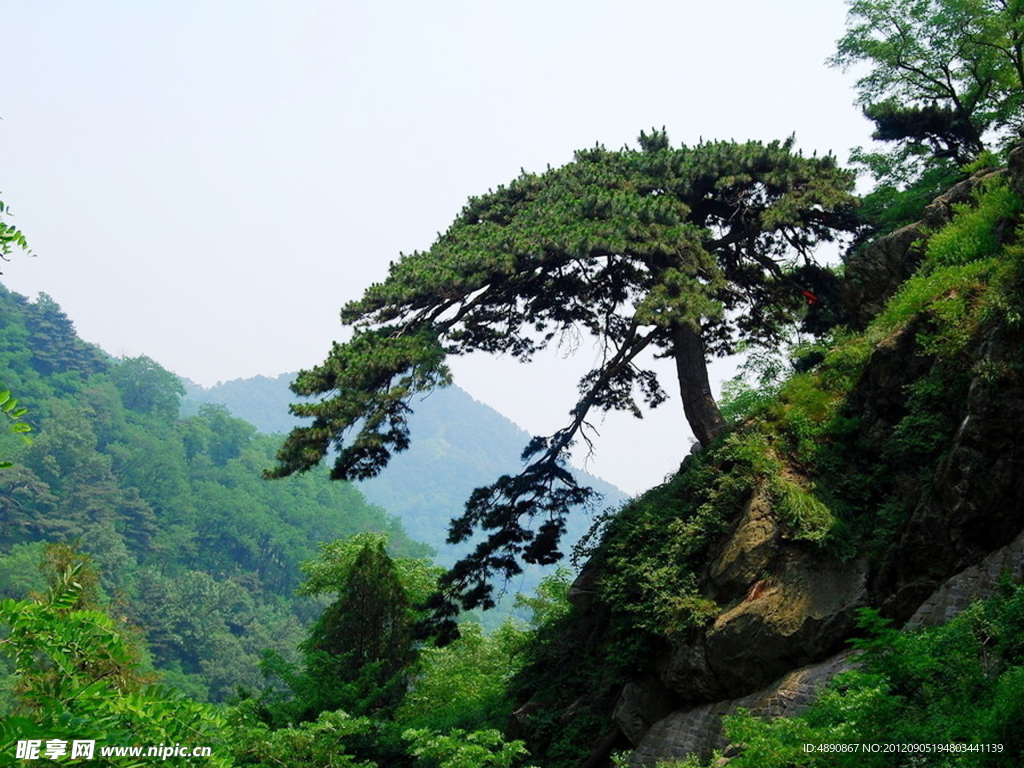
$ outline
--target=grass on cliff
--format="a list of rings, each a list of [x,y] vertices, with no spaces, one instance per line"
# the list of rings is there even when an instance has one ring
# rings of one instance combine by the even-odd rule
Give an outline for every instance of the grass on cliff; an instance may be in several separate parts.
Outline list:
[[[715,603],[699,596],[696,578],[712,547],[725,532],[735,511],[741,509],[756,487],[768,477],[778,473],[780,466],[759,434],[729,435],[715,451],[699,453],[688,460],[687,469],[628,505],[608,522],[600,549],[604,562],[602,567],[601,596],[605,603],[630,618],[632,626],[656,635],[673,637],[704,624],[719,612]]]

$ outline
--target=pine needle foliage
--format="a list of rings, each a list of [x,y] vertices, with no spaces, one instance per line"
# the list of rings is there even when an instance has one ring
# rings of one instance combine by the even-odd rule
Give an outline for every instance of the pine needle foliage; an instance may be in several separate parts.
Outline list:
[[[656,407],[667,397],[655,373],[641,366],[642,352],[675,358],[685,414],[699,442],[709,444],[725,425],[708,385],[706,359],[732,351],[738,339],[772,345],[805,302],[795,269],[812,260],[814,247],[852,226],[852,177],[829,157],[802,157],[792,142],[709,142],[672,149],[664,131],[640,135],[640,148],[610,151],[600,146],[578,152],[570,164],[538,174],[525,173],[507,185],[470,200],[450,228],[426,251],[407,254],[391,265],[389,277],[343,308],[341,319],[355,329],[350,342],[335,344],[325,363],[300,374],[292,390],[315,400],[291,408],[313,423],[294,430],[284,443],[271,477],[306,471],[334,451],[333,478],[358,479],[375,475],[409,443],[407,420],[411,398],[451,381],[446,357],[480,351],[529,361],[537,351],[566,339],[591,339],[601,351],[599,363],[579,382],[580,395],[565,427],[548,436],[534,438],[523,451],[524,470],[476,490],[449,529],[449,541],[458,544],[482,530],[488,536],[448,574],[434,608],[438,626],[450,628],[456,602],[467,608],[493,606],[491,580],[519,574],[522,563],[549,564],[562,557],[558,547],[568,509],[592,500],[592,490],[578,485],[564,463],[574,442],[590,440],[588,417],[593,411],[619,410],[641,416],[643,406]]]

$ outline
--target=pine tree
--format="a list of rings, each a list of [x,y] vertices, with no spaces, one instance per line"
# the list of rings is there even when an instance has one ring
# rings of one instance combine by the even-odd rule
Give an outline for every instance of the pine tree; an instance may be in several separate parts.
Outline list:
[[[341,709],[354,715],[391,711],[398,705],[406,689],[405,671],[413,660],[412,616],[408,599],[394,563],[385,550],[383,540],[370,540],[361,548],[338,591],[338,599],[324,610],[302,646],[305,659],[305,672],[297,687],[297,720],[314,719],[320,712]]]
[[[814,247],[848,225],[853,178],[829,157],[806,158],[793,151],[793,143],[715,142],[672,149],[664,132],[640,135],[640,150],[580,150],[571,164],[538,175],[525,173],[507,186],[470,200],[449,230],[427,251],[408,254],[392,265],[388,278],[342,309],[342,319],[356,329],[351,341],[335,344],[325,363],[299,375],[292,391],[317,400],[293,406],[291,411],[314,421],[291,432],[269,477],[312,469],[333,448],[337,450],[332,477],[357,480],[375,475],[409,443],[407,420],[411,398],[451,381],[445,357],[477,351],[508,354],[525,361],[554,340],[590,336],[603,352],[600,363],[580,381],[580,397],[563,429],[532,441],[524,451],[525,470],[472,493],[463,516],[451,524],[450,542],[466,541],[478,527],[491,535],[447,576],[448,598],[459,595],[465,607],[492,605],[490,575],[519,573],[518,562],[554,563],[567,509],[590,499],[591,490],[578,486],[563,463],[574,440],[589,440],[587,420],[592,410],[622,410],[641,416],[641,402],[653,407],[667,399],[655,373],[640,366],[643,352],[674,358],[684,413],[699,443],[710,444],[726,425],[709,388],[707,359],[734,351],[736,340],[776,344],[807,300],[794,270],[811,261]]]

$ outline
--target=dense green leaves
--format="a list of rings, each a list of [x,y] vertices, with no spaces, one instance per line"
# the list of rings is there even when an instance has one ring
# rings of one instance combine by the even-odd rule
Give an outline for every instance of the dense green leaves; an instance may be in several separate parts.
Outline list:
[[[102,611],[78,607],[83,587],[76,581],[83,570],[79,564],[59,574],[45,597],[35,601],[0,601],[0,621],[9,631],[0,644],[0,650],[12,658],[18,682],[18,702],[15,714],[0,725],[0,764],[14,764],[15,742],[25,739],[96,739],[100,745],[171,744],[180,743],[213,747],[213,756],[199,759],[184,758],[184,765],[230,766],[221,743],[222,719],[210,706],[192,702],[172,690],[147,684],[137,675],[138,651],[128,639],[128,627],[120,625]],[[139,759],[101,760],[97,749],[96,759],[80,764],[137,766],[145,763]]]
[[[135,411],[157,415],[169,419],[177,418],[179,397],[185,393],[184,387],[177,377],[146,356],[141,356],[136,358],[125,358],[112,370],[111,379],[120,391],[125,407]]]
[[[409,729],[403,736],[411,742],[410,752],[418,759],[417,765],[426,768],[510,768],[520,763],[528,754],[521,741],[506,742],[499,731],[491,729],[468,732],[457,729],[443,735],[423,730]]]
[[[302,565],[307,578],[299,588],[300,595],[332,595],[336,599],[326,606],[299,647],[302,655],[301,669],[274,652],[264,656],[263,671],[284,683],[288,691],[269,691],[262,699],[269,721],[291,723],[315,719],[321,712],[341,709],[353,715],[374,714],[379,717],[391,713],[398,706],[408,686],[410,668],[415,658],[412,630],[417,614],[413,600],[421,601],[434,590],[440,570],[429,566],[426,561],[407,558],[392,559],[386,552],[387,537],[380,534],[361,534],[323,545],[318,558]]]
[[[21,420],[27,412],[27,408],[18,405],[18,400],[12,396],[10,390],[2,389],[0,393],[0,413],[11,421],[9,431],[13,434],[20,434],[25,442],[32,442],[26,433],[31,431],[31,425]],[[0,460],[0,469],[6,469],[12,466],[11,461]]]
[[[305,577],[298,589],[300,595],[319,595],[337,593],[350,581],[359,559],[367,549],[378,553],[389,546],[389,537],[383,533],[363,532],[346,538],[320,544],[318,558],[302,563],[302,571]],[[427,558],[391,557],[389,569],[393,569],[412,609],[422,605],[435,588],[441,569],[431,565]]]
[[[2,586],[5,597],[22,598],[38,580],[33,578],[43,542],[74,542],[98,564],[103,595],[120,601],[119,613],[144,629],[164,679],[199,699],[225,700],[241,685],[257,690],[263,683],[258,664],[264,649],[291,655],[317,610],[308,598],[296,600],[292,592],[301,580],[300,563],[315,556],[318,543],[369,530],[388,531],[398,554],[426,554],[429,549],[411,542],[396,521],[370,505],[348,484],[330,483],[323,471],[270,484],[260,478],[277,442],[216,406],[206,406],[190,418],[177,419],[180,384],[177,378],[146,357],[94,366],[101,355],[78,338],[71,323],[51,299],[34,303],[0,289],[0,363],[5,368],[4,387],[18,394],[5,400],[13,415],[29,404],[35,441],[30,445],[3,430],[0,456],[12,458],[14,465],[0,473],[0,572],[13,574]]]
[[[829,63],[846,69],[864,61],[870,70],[857,81],[858,101],[877,128],[875,139],[897,143],[897,149],[887,155],[863,156],[888,182],[906,182],[920,174],[922,158],[946,158],[962,164],[975,158],[993,137],[1020,123],[1024,100],[1024,5],[1018,0],[850,0],[847,30]]]
[[[375,763],[356,758],[348,750],[345,742],[361,736],[371,730],[372,724],[366,718],[354,718],[343,712],[324,712],[315,721],[288,728],[271,729],[259,717],[254,702],[247,701],[237,708],[231,717],[232,751],[237,766],[265,766],[269,768],[305,768],[310,765],[319,768],[377,768]]]
[[[418,662],[412,685],[395,716],[396,721],[414,727],[446,732],[454,728],[474,730],[484,728],[504,728],[513,706],[507,694],[508,683],[521,667],[521,650],[526,638],[526,630],[508,621],[487,636],[479,625],[467,622],[460,626],[460,637],[445,647],[426,647],[420,650]]]
[[[291,410],[294,415],[315,418],[313,426],[294,429],[279,453],[279,466],[268,476],[281,477],[316,466],[341,434],[359,424],[358,433],[350,444],[340,449],[331,474],[333,479],[364,479],[375,475],[387,464],[392,452],[408,448],[408,402],[414,395],[448,384],[450,376],[443,362],[444,354],[437,337],[429,328],[420,328],[411,334],[394,335],[378,331],[359,334],[347,345],[335,344],[330,357],[323,365],[300,374],[292,388],[298,395],[311,396],[327,392],[338,392],[334,399],[294,405]]]
[[[412,617],[407,596],[394,565],[381,544],[366,544],[357,555],[345,582],[340,585],[337,601],[328,607],[317,621],[303,647],[314,654],[325,654],[331,661],[340,660],[346,673],[338,683],[372,670],[371,677],[362,684],[369,689],[357,707],[351,702],[339,702],[330,709],[342,708],[359,713],[394,707],[404,692],[404,681],[400,676],[413,659],[412,636]],[[306,664],[310,676],[323,676],[323,671]],[[337,672],[339,664],[330,664]]]

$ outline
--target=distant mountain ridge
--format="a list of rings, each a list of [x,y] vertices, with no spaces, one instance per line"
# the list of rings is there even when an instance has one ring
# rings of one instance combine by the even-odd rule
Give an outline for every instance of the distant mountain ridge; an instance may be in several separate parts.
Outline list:
[[[468,546],[455,547],[446,543],[448,521],[459,513],[472,490],[492,482],[503,474],[514,474],[523,466],[519,456],[532,436],[490,406],[481,403],[456,385],[434,392],[417,403],[410,418],[411,448],[395,457],[380,476],[357,484],[367,499],[400,518],[409,535],[436,548],[439,562],[449,566]],[[288,405],[297,399],[288,388],[296,374],[285,374],[275,377],[258,376],[226,382],[207,388],[186,380],[187,395],[182,404],[184,414],[204,403],[219,403],[264,433],[285,433],[302,422],[288,413]],[[602,508],[621,505],[629,496],[609,483],[575,468],[577,478],[603,495]],[[565,553],[589,529],[591,520],[580,510],[569,518]]]

